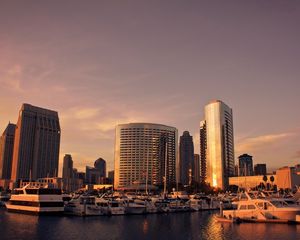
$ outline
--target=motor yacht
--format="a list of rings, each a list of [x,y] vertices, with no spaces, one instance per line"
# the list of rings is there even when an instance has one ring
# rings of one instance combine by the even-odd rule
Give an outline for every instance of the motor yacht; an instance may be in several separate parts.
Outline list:
[[[69,201],[65,206],[64,211],[65,209],[65,214],[71,215],[82,216],[96,216],[105,215],[105,213],[104,209],[96,204],[96,198],[95,196],[83,195],[78,195],[80,196],[76,196]]]
[[[279,199],[271,199],[255,198],[251,198],[248,193],[244,193],[244,197],[237,203],[237,209],[233,210],[224,210],[222,214],[224,218],[228,219],[232,219],[237,218],[244,220],[250,219],[259,220],[264,220],[273,219],[291,221],[296,221],[296,216],[300,214],[300,206],[289,206],[286,202]]]
[[[44,187],[40,187],[32,186],[30,183],[22,188],[17,188],[12,191],[10,200],[6,203],[6,207],[8,211],[22,212],[29,213],[39,214],[48,213],[48,214],[53,213],[63,213],[64,209],[64,203],[62,197],[61,190],[59,189]]]

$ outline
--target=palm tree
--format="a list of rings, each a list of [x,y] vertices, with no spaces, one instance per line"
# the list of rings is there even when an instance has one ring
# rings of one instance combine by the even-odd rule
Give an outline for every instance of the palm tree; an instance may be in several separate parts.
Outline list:
[[[273,188],[273,183],[275,179],[273,175],[270,177],[270,180],[272,184],[272,190]]]
[[[266,175],[263,176],[263,180],[265,183],[265,189],[267,187],[267,183],[268,179]]]

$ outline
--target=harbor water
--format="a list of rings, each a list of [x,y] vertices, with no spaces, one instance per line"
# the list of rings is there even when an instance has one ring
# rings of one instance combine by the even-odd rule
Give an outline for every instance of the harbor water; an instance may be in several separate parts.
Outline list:
[[[283,239],[287,240],[300,239],[300,225],[276,224],[254,223],[243,223],[239,224],[225,223],[220,223],[215,220],[215,216],[218,212],[193,212],[166,214],[158,214],[119,216],[80,217],[58,216],[38,216],[14,213],[10,213],[1,208],[0,213],[0,240],[7,240],[22,239],[26,240],[43,239],[56,240],[81,239],[85,240],[94,239],[162,239],[208,239],[215,240],[220,239],[224,240],[239,239],[244,240],[249,239],[253,239],[257,240],[264,239],[272,240],[277,239]]]

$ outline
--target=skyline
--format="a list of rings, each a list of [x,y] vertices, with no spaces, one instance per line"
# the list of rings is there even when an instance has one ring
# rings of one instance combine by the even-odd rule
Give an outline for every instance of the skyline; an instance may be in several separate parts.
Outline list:
[[[2,134],[9,121],[16,124],[20,105],[26,103],[58,111],[62,128],[59,175],[61,175],[64,154],[71,154],[74,161],[74,167],[82,170],[100,157],[107,161],[108,170],[113,170],[115,125],[132,122],[151,122],[176,127],[180,136],[186,129],[193,136],[195,153],[199,153],[199,123],[204,115],[204,106],[213,99],[220,99],[233,108],[235,140],[235,163],[240,154],[247,153],[253,156],[253,163],[267,163],[268,169],[300,163],[300,113],[298,109],[300,82],[300,51],[298,46],[300,34],[297,24],[300,20],[300,3],[292,1],[285,3],[278,1],[260,3],[255,1],[244,3],[233,1],[218,4],[192,2],[188,4],[175,1],[144,3],[133,1],[128,4],[121,2],[93,2],[89,5],[74,1],[73,5],[63,2],[59,4],[44,2],[27,1],[23,3],[2,3],[0,11],[0,103],[0,130]]]

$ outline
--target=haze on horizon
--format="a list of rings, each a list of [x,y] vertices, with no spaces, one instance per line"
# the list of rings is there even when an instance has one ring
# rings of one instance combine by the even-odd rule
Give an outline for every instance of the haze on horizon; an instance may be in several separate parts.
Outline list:
[[[81,170],[99,157],[107,160],[109,170],[113,169],[114,151],[114,131],[116,124],[132,122],[149,122],[165,124],[178,128],[180,136],[187,129],[194,137],[195,152],[199,152],[199,123],[203,118],[204,106],[213,99],[220,99],[233,109],[235,144],[235,158],[244,152],[254,156],[254,163],[267,163],[268,169],[288,165],[292,166],[300,162],[300,107],[300,67],[300,1],[276,1],[169,1],[35,1],[23,1],[1,1],[0,8],[0,127],[1,134],[9,121],[16,123],[21,104],[26,103],[58,111],[62,130],[60,166],[65,153],[73,155],[74,166]]]

